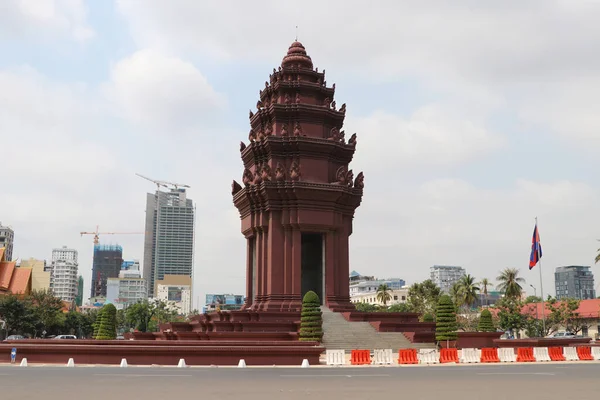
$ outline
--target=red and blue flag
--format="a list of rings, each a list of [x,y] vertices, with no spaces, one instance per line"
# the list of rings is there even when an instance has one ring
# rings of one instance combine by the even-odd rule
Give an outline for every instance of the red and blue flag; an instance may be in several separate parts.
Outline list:
[[[537,265],[540,260],[542,256],[542,249],[540,241],[540,238],[537,226],[537,223],[536,223],[533,234],[532,241],[532,245],[529,264],[529,268],[530,270]]]

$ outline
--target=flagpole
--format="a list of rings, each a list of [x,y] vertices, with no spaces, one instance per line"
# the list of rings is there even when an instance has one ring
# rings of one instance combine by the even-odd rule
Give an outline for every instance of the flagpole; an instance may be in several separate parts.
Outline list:
[[[541,256],[538,261],[539,266],[540,280],[541,297],[542,301],[542,319],[543,329],[542,334],[545,334],[545,304],[543,288],[542,275],[542,265]],[[538,217],[535,218],[536,224],[537,236],[539,237]],[[536,251],[538,251],[537,248]]]

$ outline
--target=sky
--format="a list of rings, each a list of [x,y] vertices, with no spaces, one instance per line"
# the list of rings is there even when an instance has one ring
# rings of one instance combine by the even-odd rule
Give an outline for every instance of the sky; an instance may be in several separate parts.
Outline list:
[[[14,257],[50,259],[52,248],[65,245],[77,249],[87,297],[92,267],[93,237],[79,235],[80,231],[144,232],[145,195],[156,187],[134,174],[191,185],[188,195],[197,205],[194,304],[207,293],[245,293],[245,243],[230,192],[231,179],[241,180],[240,140],[247,141],[248,115],[273,68],[278,66],[297,33],[318,70],[326,70],[328,86],[335,82],[337,104],[348,103],[344,130],[358,134],[358,143],[351,169],[365,173],[364,201],[355,213],[349,269],[382,278],[399,277],[411,284],[428,278],[431,265],[461,265],[474,277],[494,280],[502,268],[519,268],[529,292],[539,291],[539,269],[527,269],[536,216],[541,237],[544,293],[554,294],[553,268],[565,265],[590,265],[597,274],[594,259],[600,236],[600,157],[600,54],[598,50],[600,2],[589,0],[424,1],[351,1],[234,1],[224,2],[188,0],[3,0],[0,15],[0,145],[3,163],[0,190],[0,222],[15,229]],[[143,235],[101,235],[101,244],[122,244],[125,259],[143,259]]]

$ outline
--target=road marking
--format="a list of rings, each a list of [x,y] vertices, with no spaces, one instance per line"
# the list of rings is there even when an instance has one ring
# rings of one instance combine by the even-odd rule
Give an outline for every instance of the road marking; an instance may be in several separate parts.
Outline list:
[[[349,377],[347,378],[356,377],[388,377],[391,375],[385,374],[330,374],[311,375],[303,374],[298,374],[296,375],[280,375],[280,377],[284,377],[284,378],[288,377],[315,378],[338,377]]]
[[[94,376],[108,376],[127,377],[190,377],[193,375],[188,375],[160,374],[130,374],[125,373],[121,374],[94,374]]]
[[[554,373],[544,373],[546,372],[530,373],[525,372],[519,373],[504,373],[498,372],[500,373],[477,373],[477,375],[539,375],[552,376],[557,375]]]

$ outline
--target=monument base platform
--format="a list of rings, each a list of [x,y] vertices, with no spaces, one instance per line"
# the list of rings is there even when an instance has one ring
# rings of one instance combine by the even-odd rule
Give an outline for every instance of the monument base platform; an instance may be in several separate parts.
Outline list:
[[[245,342],[223,342],[218,344],[209,342],[170,342],[130,340],[124,341],[65,340],[55,341],[25,341],[21,340],[0,344],[0,353],[9,355],[13,347],[17,349],[17,364],[22,358],[27,358],[28,363],[41,363],[66,364],[71,357],[76,364],[119,365],[122,359],[126,358],[128,365],[177,365],[180,359],[184,359],[187,365],[237,365],[240,359],[244,359],[247,365],[301,365],[303,360],[307,359],[311,365],[318,364],[320,355],[325,349],[314,342],[290,342],[286,344],[277,341]]]

